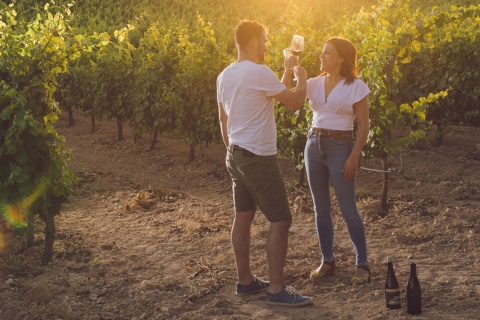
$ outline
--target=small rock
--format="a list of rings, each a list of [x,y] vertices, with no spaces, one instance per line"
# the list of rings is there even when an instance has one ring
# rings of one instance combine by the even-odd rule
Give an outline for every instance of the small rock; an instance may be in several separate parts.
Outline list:
[[[11,278],[9,279],[4,283],[8,286],[14,286],[15,284],[15,280]]]
[[[416,187],[422,186],[420,185],[423,184],[419,181],[417,182],[416,182],[415,186],[416,184]]]
[[[100,296],[103,296],[108,293],[108,289],[107,288],[103,288],[101,291]]]
[[[157,286],[153,281],[149,280],[143,280],[140,285],[141,285],[142,289],[147,290],[152,290],[156,288]]]
[[[70,246],[70,248],[69,246],[67,250],[66,250],[68,255],[73,255],[75,253],[76,249],[74,246]]]
[[[167,307],[161,307],[161,309],[160,310],[165,313],[169,311],[169,308]]]
[[[111,250],[113,249],[113,245],[111,244],[107,244],[105,245],[101,245],[101,249],[104,250]]]

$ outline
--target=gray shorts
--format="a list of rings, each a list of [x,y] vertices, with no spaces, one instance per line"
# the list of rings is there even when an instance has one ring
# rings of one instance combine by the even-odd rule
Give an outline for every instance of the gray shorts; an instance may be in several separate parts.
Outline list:
[[[282,175],[278,163],[277,156],[259,156],[237,146],[231,145],[227,148],[226,165],[232,179],[234,205],[236,212],[250,211],[255,210],[257,206],[264,214],[269,222],[275,222],[290,219],[292,216],[290,210]]]

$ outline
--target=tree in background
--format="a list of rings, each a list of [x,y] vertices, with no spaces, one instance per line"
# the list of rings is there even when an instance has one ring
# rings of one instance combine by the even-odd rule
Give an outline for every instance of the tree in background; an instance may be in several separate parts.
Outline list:
[[[27,232],[27,246],[32,246],[34,238],[34,217],[37,213],[46,222],[45,235],[45,249],[41,264],[46,264],[51,257],[55,231],[54,216],[60,212],[61,206],[71,192],[76,179],[68,167],[69,153],[64,150],[64,138],[58,135],[54,127],[60,111],[53,97],[56,89],[58,75],[66,71],[68,61],[77,59],[83,51],[91,50],[101,38],[87,38],[72,33],[66,21],[70,13],[69,7],[54,7],[47,3],[43,9],[38,11],[36,17],[32,21],[17,20],[14,3],[0,9],[0,162],[0,211],[8,223]]]
[[[197,15],[196,21],[179,25],[176,49],[171,50],[179,55],[178,66],[178,71],[175,78],[173,89],[177,98],[177,103],[175,112],[177,116],[177,127],[180,136],[184,138],[190,147],[190,160],[195,159],[195,147],[203,142],[207,143],[220,138],[216,97],[216,78],[229,60],[224,48],[218,43],[210,22],[204,20],[203,16]]]
[[[343,30],[343,34],[355,43],[360,54],[359,61],[362,76],[371,90],[370,99],[370,133],[364,153],[367,157],[375,157],[381,159],[383,164],[384,181],[379,214],[383,216],[388,213],[388,205],[387,200],[389,168],[389,156],[395,151],[413,144],[417,141],[426,137],[427,128],[416,125],[421,121],[425,121],[428,107],[438,102],[441,98],[446,96],[446,91],[434,92],[423,91],[421,96],[414,99],[404,100],[400,99],[403,88],[399,84],[402,78],[401,66],[409,63],[412,55],[421,50],[426,36],[421,30],[422,21],[426,18],[421,12],[417,11],[412,14],[409,5],[409,0],[396,1],[390,0],[384,0],[378,5],[373,7],[369,10],[361,10]]]
[[[176,128],[177,116],[175,112],[175,107],[179,101],[176,96],[174,84],[179,62],[179,57],[173,49],[176,43],[174,27],[155,24],[148,27],[139,42],[139,47],[135,55],[135,58],[139,67],[137,70],[137,81],[135,85],[134,103],[135,123],[135,127],[139,133],[147,129],[152,135],[150,149],[154,149],[157,141],[158,134],[171,132]]]
[[[400,67],[401,78],[399,84],[399,100],[415,100],[425,92],[434,92],[442,90],[449,90],[447,98],[438,104],[430,105],[427,111],[427,120],[437,127],[436,138],[438,144],[442,144],[446,129],[449,124],[462,124],[480,127],[480,61],[479,57],[480,39],[480,27],[478,21],[480,14],[480,6],[459,7],[453,6],[441,11],[438,7],[433,7],[420,22],[419,31],[423,36],[421,50],[412,54]]]
[[[306,49],[300,60],[311,76],[318,74],[319,57],[323,44],[330,36],[344,35],[357,45],[362,76],[372,90],[370,97],[371,129],[364,155],[383,159],[384,185],[380,213],[386,215],[389,166],[389,158],[395,151],[406,147],[427,136],[430,123],[437,124],[456,122],[476,124],[479,118],[477,57],[478,37],[478,6],[435,8],[431,11],[412,9],[408,0],[384,0],[372,7],[357,8],[377,1],[325,1],[320,7],[315,0],[282,0],[285,6],[274,6],[265,2],[248,1],[218,3],[212,0],[168,0],[169,6],[153,6],[147,1],[139,1],[136,6],[126,0],[113,1],[79,0],[75,8],[77,15],[72,22],[83,34],[103,35],[102,48],[88,53],[69,65],[69,72],[61,77],[59,100],[67,110],[77,108],[91,116],[93,129],[95,117],[104,116],[117,119],[118,127],[117,139],[123,139],[123,124],[130,124],[138,135],[148,131],[153,135],[151,149],[155,146],[158,133],[175,134],[190,146],[190,160],[194,159],[196,146],[220,139],[217,115],[215,80],[220,71],[234,60],[236,50],[233,41],[233,29],[240,18],[257,19],[269,26],[270,51],[265,61],[275,72],[283,69],[282,49],[287,47],[294,33],[306,36]],[[311,115],[308,108],[295,112],[278,105],[276,109],[279,155],[293,159],[296,169],[301,172],[303,165],[303,149]],[[193,3],[199,11],[194,15],[189,7]],[[109,37],[97,28],[108,28]],[[453,58],[461,54],[469,57],[462,60]],[[86,36],[76,36],[77,41],[85,41]],[[29,17],[35,9],[25,9]],[[443,100],[448,91],[448,100]],[[343,11],[346,15],[339,18]]]

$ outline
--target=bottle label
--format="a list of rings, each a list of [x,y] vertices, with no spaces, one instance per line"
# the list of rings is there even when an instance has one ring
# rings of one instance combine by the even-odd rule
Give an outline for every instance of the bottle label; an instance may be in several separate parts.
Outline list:
[[[386,302],[387,306],[400,306],[401,301],[400,298],[400,289],[385,289],[386,298]]]

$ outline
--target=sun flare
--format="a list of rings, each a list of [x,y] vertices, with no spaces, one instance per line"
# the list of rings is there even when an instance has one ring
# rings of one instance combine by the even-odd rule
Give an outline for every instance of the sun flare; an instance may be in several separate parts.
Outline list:
[[[45,189],[44,184],[40,183],[29,196],[17,203],[12,204],[8,203],[0,203],[0,209],[7,223],[11,226],[15,228],[22,228],[26,227],[27,223],[27,217],[32,205],[43,193]]]

